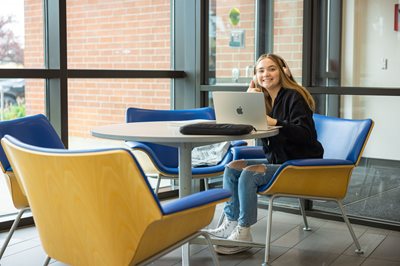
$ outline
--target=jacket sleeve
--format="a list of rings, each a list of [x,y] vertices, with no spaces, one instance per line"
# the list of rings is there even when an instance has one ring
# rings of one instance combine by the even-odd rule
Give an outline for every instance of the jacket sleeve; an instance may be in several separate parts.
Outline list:
[[[281,133],[288,137],[288,141],[293,143],[304,144],[308,144],[312,140],[316,138],[315,128],[313,127],[312,112],[302,96],[296,93],[292,95],[292,97],[287,98],[286,107],[288,111],[289,120],[278,120],[276,125],[283,127],[280,129]]]

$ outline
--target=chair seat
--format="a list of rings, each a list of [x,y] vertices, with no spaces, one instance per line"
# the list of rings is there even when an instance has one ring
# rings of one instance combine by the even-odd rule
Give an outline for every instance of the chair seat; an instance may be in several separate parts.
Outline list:
[[[179,173],[179,169],[177,166],[173,167],[169,167],[164,164],[159,160],[157,156],[151,148],[145,144],[138,142],[127,142],[127,144],[130,148],[134,150],[141,151],[148,155],[153,164],[156,168],[161,174],[162,176],[170,178],[177,178]],[[193,177],[202,177],[219,175],[223,173],[226,164],[232,161],[233,155],[229,152],[227,152],[222,161],[215,165],[200,166],[194,167],[193,166],[192,171]],[[241,141],[236,143],[236,145],[244,145],[248,143]]]

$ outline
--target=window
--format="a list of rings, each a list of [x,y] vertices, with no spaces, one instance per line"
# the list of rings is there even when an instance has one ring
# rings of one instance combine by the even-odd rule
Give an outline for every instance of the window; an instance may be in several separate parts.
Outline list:
[[[349,214],[364,217],[389,221],[400,222],[400,217],[394,210],[400,191],[400,177],[398,173],[400,158],[398,151],[399,141],[397,135],[399,125],[389,118],[399,109],[400,97],[386,96],[368,96],[346,95],[340,97],[339,106],[339,113],[341,117],[357,119],[358,118],[371,118],[376,122],[368,144],[364,153],[362,162],[360,167],[356,169],[352,176],[351,183],[345,202]],[[399,89],[400,85],[398,78],[398,66],[400,62],[400,46],[399,33],[394,30],[393,19],[394,2],[388,0],[379,2],[373,1],[344,1],[343,10],[341,84],[345,87],[356,87],[360,90],[370,87],[391,89]],[[331,211],[337,211],[327,204],[314,203],[314,208]]]
[[[147,108],[171,109],[171,82],[174,77],[184,77],[183,71],[171,71],[171,0],[152,1],[127,1],[115,0],[107,2],[97,1],[68,1],[0,0],[0,33],[6,32],[0,38],[0,85],[2,89],[0,105],[0,114],[2,119],[10,119],[19,116],[41,113],[46,113],[66,144],[69,140],[70,148],[97,147],[104,144],[96,143],[90,135],[91,126],[110,123],[124,122],[125,108],[132,106]],[[7,197],[8,201],[1,199],[0,215],[14,212],[3,180],[0,184],[1,196]]]
[[[0,0],[1,9],[0,10],[0,68],[42,68],[44,67],[43,14],[42,1],[26,0]]]
[[[237,83],[247,85],[250,79],[253,75],[254,64],[258,57],[257,52],[261,54],[271,52],[279,54],[287,61],[296,80],[301,83],[302,71],[303,11],[303,0],[284,0],[273,1],[273,7],[266,6],[266,2],[261,1],[257,8],[273,10],[272,18],[269,18],[267,12],[256,12],[256,1],[215,1],[211,0],[209,4],[208,58],[208,84],[213,85],[219,85]],[[272,46],[268,48],[268,41],[272,42]],[[257,48],[257,41],[260,47],[264,47],[264,49]],[[261,36],[266,36],[264,40]]]
[[[170,0],[152,1],[133,1],[111,0],[109,1],[67,1],[68,63],[68,68],[87,69],[170,69],[170,26],[171,22],[170,5]]]
[[[247,83],[249,78],[253,76],[253,66],[255,59],[255,0],[243,1],[211,0],[209,4],[209,60],[209,84],[234,83]]]
[[[2,89],[0,92],[0,97],[4,99],[3,105],[0,106],[0,117],[1,121],[5,120],[9,120],[39,113],[45,113],[44,94],[44,80],[36,79],[0,79],[0,85]],[[16,212],[10,197],[5,178],[1,176],[0,185],[0,216],[11,213]],[[3,175],[2,171],[0,175]]]

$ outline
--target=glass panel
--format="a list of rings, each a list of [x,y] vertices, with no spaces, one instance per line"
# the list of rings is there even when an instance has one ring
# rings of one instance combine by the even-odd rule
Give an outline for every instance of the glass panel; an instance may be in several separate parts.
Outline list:
[[[274,17],[273,48],[273,52],[283,57],[289,66],[293,76],[298,83],[302,84],[302,53],[303,45],[302,47],[303,37],[303,0],[276,0],[274,3]]]
[[[68,103],[69,147],[72,149],[78,149],[106,147],[113,147],[117,146],[126,148],[124,142],[103,139],[92,137],[90,134],[91,129],[98,126],[125,122],[125,112],[128,107],[136,107],[150,109],[170,109],[170,79],[151,80],[147,79],[92,79],[88,80],[80,79],[70,79],[68,85]],[[168,187],[171,183],[167,180],[160,185]],[[151,184],[155,186],[155,178],[150,179]]]
[[[82,1],[76,0],[67,2],[68,58],[68,68],[95,69],[170,69],[170,16],[170,0],[148,1],[124,1],[120,0],[100,1]]]
[[[30,0],[0,0],[0,68],[44,68],[44,52],[43,29],[43,12],[42,1]]]
[[[253,65],[255,61],[255,0],[211,0],[209,6],[209,84],[224,83],[247,83],[253,72]]]
[[[209,20],[209,84],[236,83],[248,83],[253,74],[253,67],[256,60],[255,55],[255,0],[241,1],[219,1],[214,0],[210,1]],[[274,2],[274,17],[273,22],[274,26],[273,37],[273,52],[279,54],[287,61],[296,80],[301,83],[302,68],[303,8],[303,0],[278,0]],[[235,18],[235,13],[239,19],[231,19],[231,17]]]
[[[398,150],[400,146],[400,141],[398,134],[400,127],[398,123],[393,123],[392,119],[387,118],[398,112],[398,107],[400,104],[400,97],[388,96],[341,96],[340,112],[342,117],[356,119],[372,118],[376,122],[366,147],[364,151],[361,163],[353,172],[346,198],[344,200],[347,213],[351,215],[391,221],[400,222],[400,215],[397,210],[400,204],[400,154]],[[320,210],[335,212],[339,212],[336,203],[330,203],[314,202],[314,208]]]
[[[45,85],[44,80],[32,79],[2,79],[0,82],[0,96],[3,100],[0,106],[0,116],[1,120],[9,120],[30,115],[41,113],[45,114],[44,93],[44,89]],[[1,177],[0,180],[0,216],[17,212],[13,205],[11,199],[5,178]],[[0,175],[3,175],[2,171]]]
[[[363,1],[343,1],[343,24],[342,74],[341,82],[343,86],[400,88],[400,79],[398,78],[400,61],[400,40],[399,36],[400,26],[395,29],[394,23],[395,4],[399,5],[399,1],[389,0],[376,1],[372,0],[367,0]]]

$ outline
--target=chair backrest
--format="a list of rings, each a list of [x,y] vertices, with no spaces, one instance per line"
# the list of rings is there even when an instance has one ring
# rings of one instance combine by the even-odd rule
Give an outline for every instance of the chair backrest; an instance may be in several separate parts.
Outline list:
[[[1,138],[8,134],[30,144],[42,147],[64,149],[64,145],[54,129],[46,117],[41,114],[29,116],[12,120],[0,122],[0,138]],[[29,207],[29,203],[22,188],[16,179],[7,157],[2,147],[0,145],[0,167],[2,170],[6,179],[11,198],[14,206],[18,209]]]
[[[17,177],[25,188],[43,247],[49,257],[71,265],[129,265],[134,260],[143,235],[148,228],[149,224],[162,218],[162,210],[140,167],[128,149],[107,149],[92,151],[73,151],[41,148],[25,144],[10,136],[5,136],[2,140],[2,144]]]
[[[0,139],[7,135],[13,136],[23,142],[40,147],[60,149],[65,149],[64,145],[53,127],[45,116],[41,114],[37,114],[39,115],[34,115],[7,121],[0,121]],[[11,170],[9,161],[2,147],[0,147],[0,165],[3,171],[3,172]]]
[[[354,165],[358,165],[360,158],[374,124],[371,119],[356,120],[331,117],[317,114],[314,114],[313,118],[314,120],[317,133],[317,137],[324,149],[324,153],[323,158],[330,159],[340,159],[352,161]]]
[[[156,110],[136,108],[128,108],[126,114],[126,123],[139,122],[162,121],[180,121],[198,119],[215,120],[215,116],[214,109],[207,107],[202,108],[191,109],[181,110]],[[177,148],[151,143],[145,143],[154,153],[159,161],[165,166],[174,168],[178,167],[178,152]]]

